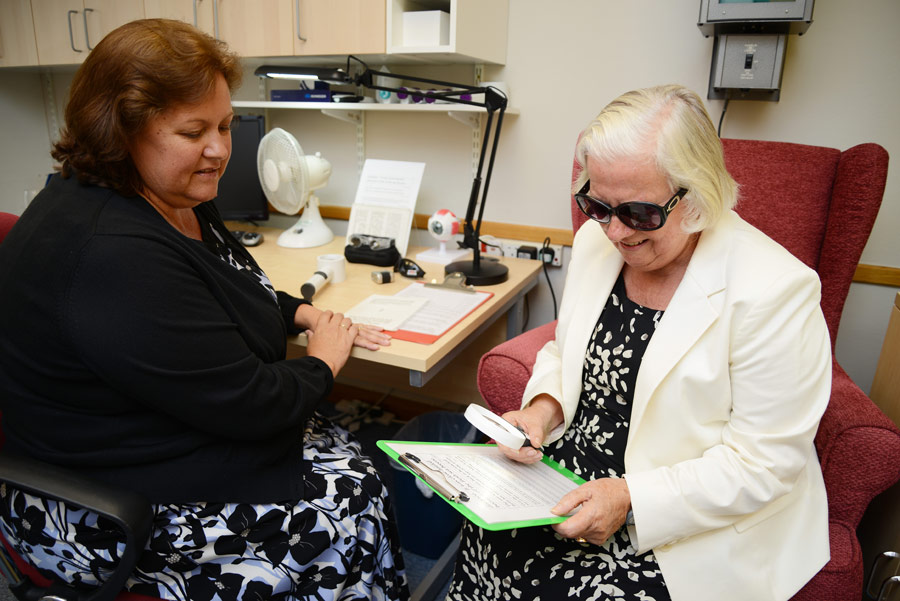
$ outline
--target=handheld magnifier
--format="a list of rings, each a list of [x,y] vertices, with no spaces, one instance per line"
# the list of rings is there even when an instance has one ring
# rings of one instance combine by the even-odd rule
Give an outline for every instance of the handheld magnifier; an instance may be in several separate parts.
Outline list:
[[[469,422],[480,431],[497,442],[518,451],[523,446],[532,447],[530,441],[524,431],[480,405],[470,404],[465,411],[464,415]]]

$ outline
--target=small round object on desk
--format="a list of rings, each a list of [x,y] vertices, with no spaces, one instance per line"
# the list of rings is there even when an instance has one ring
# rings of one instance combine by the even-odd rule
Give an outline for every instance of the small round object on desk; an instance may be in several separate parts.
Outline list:
[[[264,238],[263,234],[256,232],[243,232],[239,240],[241,244],[247,247],[253,247],[257,246],[263,242]]]

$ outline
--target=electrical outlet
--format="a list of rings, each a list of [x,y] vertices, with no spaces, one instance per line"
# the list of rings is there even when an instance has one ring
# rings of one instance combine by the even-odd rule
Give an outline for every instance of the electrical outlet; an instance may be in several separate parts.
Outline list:
[[[518,247],[525,243],[513,240],[500,239],[499,241],[503,256],[506,257],[517,257],[517,251]]]
[[[526,241],[510,239],[492,238],[485,240],[493,244],[497,245],[502,252],[502,256],[511,257],[517,257],[519,248],[523,246],[532,246],[537,248],[540,257],[540,252],[543,245],[541,242]],[[553,259],[548,265],[558,267],[562,266],[563,245],[551,244],[547,246],[553,250]],[[500,254],[497,248],[487,247],[486,253],[495,255]]]
[[[486,235],[481,237],[482,242],[481,247],[481,251],[483,255],[496,256],[505,256],[504,250],[501,245],[501,241],[493,236]]]
[[[562,267],[563,255],[563,246],[555,244],[549,244],[548,247],[554,251],[552,260],[549,264],[556,267]],[[538,250],[540,255],[542,245]]]

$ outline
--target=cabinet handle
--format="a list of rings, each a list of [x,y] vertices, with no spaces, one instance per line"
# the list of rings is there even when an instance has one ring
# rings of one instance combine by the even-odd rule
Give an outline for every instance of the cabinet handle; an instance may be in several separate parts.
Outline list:
[[[218,8],[218,0],[213,0],[213,6],[214,28],[214,35],[215,39],[220,40],[219,31]]]
[[[75,10],[68,10],[67,18],[68,22],[68,27],[70,39],[70,46],[74,52],[82,52],[81,50],[76,48],[74,44],[74,38],[71,18],[72,14],[78,14],[79,11]]]
[[[87,17],[89,12],[93,12],[95,10],[91,8],[84,8],[83,15],[83,22],[84,26],[85,36],[86,45],[88,50],[93,50],[93,48],[90,44],[89,39],[89,35]]]
[[[193,23],[194,27],[198,27],[198,0],[193,0]]]
[[[298,39],[303,42],[307,42],[307,38],[305,38],[300,35],[300,0],[295,0],[296,28],[296,34]]]

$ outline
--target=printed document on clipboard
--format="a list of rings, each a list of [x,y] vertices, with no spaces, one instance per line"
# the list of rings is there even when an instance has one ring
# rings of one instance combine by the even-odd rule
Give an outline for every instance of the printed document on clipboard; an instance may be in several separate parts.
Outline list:
[[[425,163],[371,159],[367,159],[364,164],[354,202],[352,206],[346,236],[348,241],[352,235],[366,235],[393,238],[401,256],[406,256],[417,197],[424,171]]]
[[[425,303],[406,320],[391,335],[395,338],[423,344],[431,344],[493,296],[492,292],[474,290],[470,292],[453,290],[428,286],[421,282],[415,282],[396,293],[394,297],[400,299],[425,299]]]
[[[530,464],[519,463],[505,457],[495,444],[464,444],[379,440],[376,445],[426,484],[454,508],[475,524],[487,530],[501,530],[558,523],[566,520],[568,516],[557,516],[550,511],[564,495],[586,481],[544,455],[540,462]]]
[[[421,282],[415,282],[391,296],[373,295],[343,313],[355,322],[382,327],[395,339],[424,344],[431,344],[493,296],[492,292],[470,290],[460,291],[439,287],[430,287]]]

